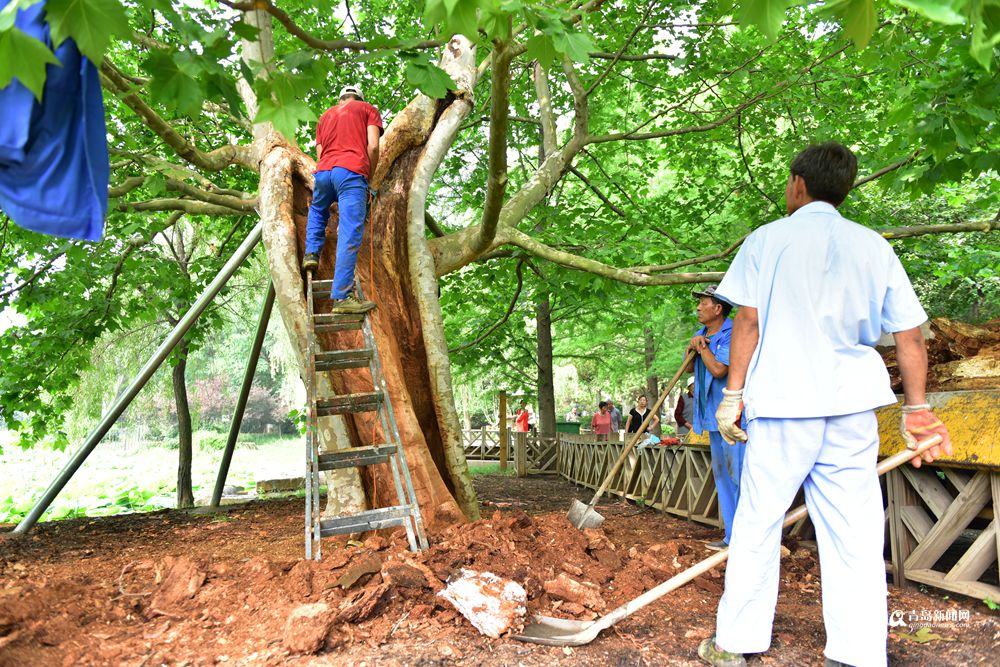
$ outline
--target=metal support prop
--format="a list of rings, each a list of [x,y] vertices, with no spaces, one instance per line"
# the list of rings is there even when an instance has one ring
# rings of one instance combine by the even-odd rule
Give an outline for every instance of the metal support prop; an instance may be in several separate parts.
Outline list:
[[[210,506],[216,509],[220,503],[235,447],[242,423],[249,396],[265,337],[276,294],[273,282],[269,281],[268,289],[262,305],[255,336],[248,359],[243,380],[237,402],[233,414],[226,444],[222,458]]]
[[[261,239],[263,226],[262,220],[254,228],[217,275],[148,360],[131,383],[108,410],[80,448],[67,463],[29,512],[12,532],[22,534],[30,530],[95,448],[166,358],[187,333],[214,298],[251,253]]]

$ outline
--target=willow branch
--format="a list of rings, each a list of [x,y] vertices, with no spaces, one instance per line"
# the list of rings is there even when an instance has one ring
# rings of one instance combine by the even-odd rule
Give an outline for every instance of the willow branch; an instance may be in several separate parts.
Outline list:
[[[105,59],[101,64],[102,83],[114,93],[121,96],[121,100],[141,118],[147,126],[180,156],[192,164],[206,170],[219,171],[233,164],[251,168],[248,148],[236,145],[227,145],[208,152],[202,151],[180,134],[147,104],[131,91],[131,87],[122,74],[109,60]]]
[[[517,263],[515,270],[517,281],[516,288],[509,305],[501,318],[487,329],[474,340],[468,343],[453,348],[449,348],[448,352],[452,353],[460,351],[476,346],[484,340],[490,335],[506,323],[515,309],[517,303],[523,286],[523,260]]]
[[[263,11],[271,15],[285,28],[287,32],[314,49],[329,51],[343,51],[366,52],[395,49],[403,47],[410,49],[430,49],[442,46],[446,42],[439,40],[427,40],[410,44],[397,41],[393,43],[380,43],[378,47],[374,47],[370,42],[343,39],[327,40],[318,38],[307,32],[295,23],[293,19],[283,10],[273,4],[268,0],[255,0],[251,2],[235,2],[231,0],[219,0],[220,3],[233,9],[246,12],[258,10]]]

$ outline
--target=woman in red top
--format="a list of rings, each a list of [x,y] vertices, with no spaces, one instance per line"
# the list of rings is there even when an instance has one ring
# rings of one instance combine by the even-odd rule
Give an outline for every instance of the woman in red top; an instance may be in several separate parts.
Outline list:
[[[611,431],[611,415],[609,411],[607,402],[601,401],[599,404],[599,411],[593,415],[591,424],[593,432],[597,435],[597,441],[606,441]]]
[[[526,408],[526,404],[522,403],[515,416],[515,432],[529,432],[529,414]]]

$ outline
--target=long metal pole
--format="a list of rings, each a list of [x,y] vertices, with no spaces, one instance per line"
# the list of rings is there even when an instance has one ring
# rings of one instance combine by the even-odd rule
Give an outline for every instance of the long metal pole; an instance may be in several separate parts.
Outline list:
[[[261,352],[275,298],[275,289],[273,283],[269,281],[268,289],[262,305],[255,336],[248,359],[243,380],[237,402],[233,414],[228,436],[210,506],[216,509],[220,503],[239,432],[241,427],[251,388]]]
[[[149,359],[126,390],[119,396],[80,448],[63,468],[31,510],[12,532],[20,535],[30,530],[95,448],[170,353],[194,324],[213,299],[250,254],[262,237],[263,222],[259,222],[235,252],[216,277],[208,286]]]

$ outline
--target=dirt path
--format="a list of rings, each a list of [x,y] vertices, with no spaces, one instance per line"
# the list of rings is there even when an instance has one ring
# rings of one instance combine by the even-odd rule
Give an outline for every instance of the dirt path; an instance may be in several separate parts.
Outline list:
[[[326,539],[322,563],[302,562],[302,499],[274,500],[215,515],[168,512],[42,524],[25,540],[0,535],[0,666],[17,665],[353,665],[696,665],[696,644],[712,632],[722,575],[704,576],[607,632],[590,645],[569,650],[484,638],[433,592],[463,567],[490,571],[520,581],[529,593],[529,611],[583,619],[607,611],[708,555],[703,541],[718,539],[720,532],[629,504],[601,504],[598,510],[608,518],[603,529],[584,536],[563,519],[571,498],[587,499],[585,492],[555,478],[477,477],[485,518],[475,524],[431,534],[431,550],[411,558],[400,535],[379,534],[357,547]],[[922,622],[909,625],[890,637],[889,656],[892,665],[960,665],[995,664],[1000,635],[1000,616],[975,600],[890,588],[889,610],[959,616],[962,621],[932,621],[930,630],[952,640],[921,644],[907,638]],[[810,550],[789,542],[775,624],[775,646],[766,654],[751,658],[750,665],[822,665],[823,632],[817,559]],[[561,575],[596,584],[599,596],[591,608],[559,600],[543,590],[543,583]],[[285,628],[291,613],[315,613],[290,632]],[[343,575],[353,570],[360,578],[348,588]]]

